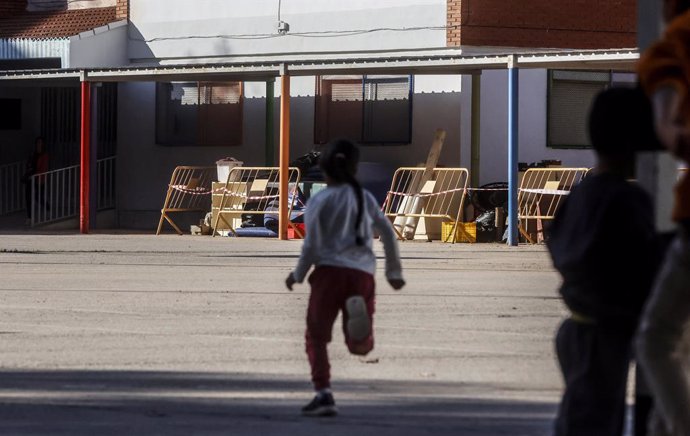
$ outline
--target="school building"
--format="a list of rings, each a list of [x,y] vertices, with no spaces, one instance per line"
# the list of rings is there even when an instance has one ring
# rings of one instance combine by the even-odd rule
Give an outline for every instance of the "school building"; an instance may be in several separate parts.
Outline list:
[[[229,155],[249,165],[278,165],[281,75],[290,75],[290,158],[295,159],[334,137],[348,136],[362,143],[362,161],[376,163],[383,172],[425,161],[436,128],[444,129],[448,134],[439,162],[441,166],[469,168],[473,186],[509,181],[509,132],[516,131],[520,163],[555,159],[570,167],[591,167],[594,160],[585,131],[586,113],[594,95],[606,86],[634,84],[633,66],[637,56],[637,4],[636,0],[557,2],[542,0],[523,2],[452,0],[235,0],[5,0],[0,13],[0,214],[19,214],[24,205],[20,172],[39,134],[47,140],[51,174],[47,191],[50,218],[76,220],[80,181],[82,81],[90,88],[91,226],[155,230],[171,172],[177,165],[209,165]],[[519,97],[510,128],[509,86],[519,85]]]

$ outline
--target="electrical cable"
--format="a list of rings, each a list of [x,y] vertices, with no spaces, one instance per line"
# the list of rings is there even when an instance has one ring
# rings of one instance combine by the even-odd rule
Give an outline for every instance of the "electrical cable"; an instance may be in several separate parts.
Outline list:
[[[283,35],[278,33],[260,34],[200,35],[187,35],[181,36],[159,37],[149,39],[129,37],[131,40],[143,42],[153,42],[175,40],[202,39],[245,39],[249,40],[258,39],[267,39],[283,37],[328,38],[353,36],[372,33],[388,31],[393,32],[403,32],[429,30],[446,30],[449,28],[460,26],[426,26],[424,27],[394,28],[385,28],[365,29],[334,31],[291,32]]]

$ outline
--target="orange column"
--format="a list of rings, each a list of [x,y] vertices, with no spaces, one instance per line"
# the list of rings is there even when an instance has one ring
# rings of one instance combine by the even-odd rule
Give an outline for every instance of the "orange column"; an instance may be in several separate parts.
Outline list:
[[[90,154],[91,116],[91,87],[88,81],[83,80],[81,83],[81,127],[80,132],[81,148],[80,171],[80,217],[79,221],[80,225],[80,233],[85,234],[89,234],[89,224],[90,206],[89,202],[90,194],[90,184],[91,170],[90,166],[91,160]]]
[[[279,225],[279,240],[287,240],[287,232],[289,220],[288,211],[288,187],[290,144],[290,78],[286,70],[281,75],[280,126],[280,170]]]

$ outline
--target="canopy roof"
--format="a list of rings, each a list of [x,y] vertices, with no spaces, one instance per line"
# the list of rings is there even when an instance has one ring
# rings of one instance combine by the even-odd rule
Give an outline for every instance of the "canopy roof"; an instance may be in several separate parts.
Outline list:
[[[53,69],[0,71],[0,81],[69,79],[102,82],[158,81],[263,80],[278,76],[286,71],[295,76],[309,76],[325,74],[472,74],[488,69],[525,68],[633,71],[639,56],[638,49],[592,50],[587,51],[571,50],[483,48],[466,47],[458,49],[446,49],[407,51],[367,52],[328,54],[295,54],[240,57],[216,60],[198,59],[182,64],[169,64],[96,68]]]

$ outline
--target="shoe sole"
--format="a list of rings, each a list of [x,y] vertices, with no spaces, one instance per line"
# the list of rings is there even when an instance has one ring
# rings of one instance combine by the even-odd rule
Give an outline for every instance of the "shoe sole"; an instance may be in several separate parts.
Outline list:
[[[347,330],[348,332],[349,338],[355,341],[361,341],[365,339],[370,335],[371,329],[371,323],[368,314],[366,303],[363,297],[359,296],[354,296],[346,299],[346,309],[348,316]]]
[[[329,417],[336,416],[338,412],[336,406],[323,406],[311,411],[302,411],[302,416],[315,417]]]

